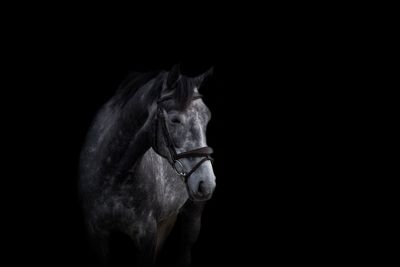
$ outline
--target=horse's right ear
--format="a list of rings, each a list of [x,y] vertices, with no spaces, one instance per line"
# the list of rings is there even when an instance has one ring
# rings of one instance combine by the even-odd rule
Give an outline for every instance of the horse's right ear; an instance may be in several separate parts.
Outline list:
[[[167,81],[167,87],[170,88],[171,88],[173,84],[177,81],[180,75],[180,68],[179,64],[175,64],[177,65],[174,65],[168,74]]]
[[[208,79],[208,78],[212,76],[214,71],[214,67],[212,67],[204,73],[194,78],[194,83],[197,88],[201,87],[202,83]]]

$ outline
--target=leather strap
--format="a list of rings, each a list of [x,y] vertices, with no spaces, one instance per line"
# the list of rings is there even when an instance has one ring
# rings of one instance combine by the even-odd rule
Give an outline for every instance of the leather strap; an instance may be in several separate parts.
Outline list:
[[[200,148],[184,152],[180,153],[176,155],[176,159],[184,158],[189,157],[206,157],[212,154],[213,153],[213,149],[210,147],[203,147],[201,148]]]
[[[161,97],[157,102],[157,104],[159,104],[165,101],[173,99],[173,95],[168,95]],[[202,95],[198,94],[192,97],[192,101],[198,99],[202,98]]]

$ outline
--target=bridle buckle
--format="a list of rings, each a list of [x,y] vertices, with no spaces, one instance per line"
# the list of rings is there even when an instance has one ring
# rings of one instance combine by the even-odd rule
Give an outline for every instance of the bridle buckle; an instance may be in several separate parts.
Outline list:
[[[186,176],[186,172],[184,171],[184,167],[181,161],[177,160],[174,160],[173,169],[174,167],[174,169],[177,173],[178,174],[182,176]]]

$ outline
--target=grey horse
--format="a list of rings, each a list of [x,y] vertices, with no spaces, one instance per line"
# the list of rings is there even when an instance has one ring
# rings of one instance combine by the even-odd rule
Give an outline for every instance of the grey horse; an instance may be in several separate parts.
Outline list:
[[[85,219],[91,241],[103,264],[108,265],[110,235],[115,231],[123,233],[129,236],[138,252],[136,259],[137,266],[153,266],[166,239],[179,219],[181,227],[180,232],[179,258],[175,261],[177,266],[189,266],[191,261],[191,249],[199,234],[202,213],[205,201],[210,199],[216,186],[216,179],[212,167],[211,148],[206,145],[206,128],[211,116],[210,111],[202,100],[199,89],[205,79],[212,73],[212,69],[197,77],[188,77],[181,74],[178,66],[174,66],[169,72],[164,71],[144,73],[134,73],[123,82],[115,94],[98,112],[90,128],[84,145],[81,151],[79,189]]]

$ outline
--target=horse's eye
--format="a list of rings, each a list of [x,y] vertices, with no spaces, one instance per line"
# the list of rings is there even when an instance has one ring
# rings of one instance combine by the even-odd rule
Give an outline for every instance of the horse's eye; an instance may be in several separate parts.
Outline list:
[[[181,122],[179,118],[175,117],[171,119],[171,122],[175,124],[180,124]]]

